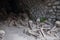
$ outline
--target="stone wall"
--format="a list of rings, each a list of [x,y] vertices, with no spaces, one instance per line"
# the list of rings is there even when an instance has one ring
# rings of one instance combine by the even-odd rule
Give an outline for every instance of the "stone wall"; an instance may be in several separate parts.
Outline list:
[[[18,13],[17,11],[19,10],[20,13],[22,11],[22,12],[25,12],[27,9],[28,11],[27,14],[29,14],[29,11],[30,11],[30,14],[32,14],[34,18],[33,19],[36,20],[37,18],[40,18],[40,17],[46,17],[47,19],[51,21],[56,21],[56,20],[60,20],[59,16],[60,17],[60,0],[16,0],[16,3],[17,3],[18,7],[17,9],[19,9],[17,11],[14,9],[15,6],[11,8],[13,9],[13,12],[15,10],[17,15]],[[7,3],[7,0],[6,3],[5,3],[6,5],[2,5],[3,2],[1,4],[3,7],[6,6],[8,12],[8,14],[10,10],[8,10],[8,9],[11,9],[8,7],[9,4]],[[12,2],[13,4],[12,6],[15,4]],[[12,1],[12,0],[11,0]],[[18,2],[17,2],[18,1]],[[6,6],[7,5],[7,6]],[[12,10],[11,10],[12,11]],[[15,13],[14,14],[15,14]]]
[[[27,4],[30,9],[29,8],[31,15],[32,13],[35,18],[36,19],[42,17],[42,16],[47,18],[48,20],[53,21],[60,20],[59,16],[60,18],[60,0],[25,0],[24,3]]]

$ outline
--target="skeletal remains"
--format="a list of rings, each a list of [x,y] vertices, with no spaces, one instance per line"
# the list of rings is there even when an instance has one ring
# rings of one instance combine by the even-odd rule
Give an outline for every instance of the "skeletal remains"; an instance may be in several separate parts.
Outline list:
[[[34,24],[33,21],[29,20],[29,22],[28,23],[30,24],[28,25],[29,29],[27,29],[27,33],[29,33],[31,35],[36,37],[43,37],[46,38],[46,36],[50,36],[50,37],[56,37],[56,38],[59,38],[59,36],[57,35],[57,31],[59,30],[56,25],[59,25],[60,26],[60,21],[57,21],[55,22],[56,25],[53,26],[50,22],[47,21],[48,23],[46,24],[46,22],[45,23],[40,23],[40,20],[39,19],[37,19],[37,24]],[[34,29],[33,27],[35,27]],[[37,28],[37,27],[39,27]],[[43,35],[41,36],[41,35]],[[40,24],[39,23],[40,23]]]

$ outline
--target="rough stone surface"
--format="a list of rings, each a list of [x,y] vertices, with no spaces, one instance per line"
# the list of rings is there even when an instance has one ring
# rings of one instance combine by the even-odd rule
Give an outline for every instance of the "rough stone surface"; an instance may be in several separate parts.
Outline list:
[[[37,0],[37,1],[36,0],[30,1],[27,0],[25,1],[30,8],[30,13],[33,14],[34,17],[35,17],[35,21],[37,18],[40,18],[40,17],[46,17],[48,19],[51,18],[51,20],[53,20],[54,21],[54,19],[56,20],[57,19],[57,20],[60,20],[60,18],[59,18],[60,16],[58,16],[60,14],[60,0],[47,0],[44,2],[40,0]],[[29,3],[30,5],[28,5]],[[54,18],[52,19],[52,18]],[[58,15],[57,14],[58,14]]]

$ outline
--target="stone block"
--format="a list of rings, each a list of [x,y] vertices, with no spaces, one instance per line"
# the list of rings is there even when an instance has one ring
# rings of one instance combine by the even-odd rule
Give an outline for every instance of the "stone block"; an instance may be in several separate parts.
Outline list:
[[[55,11],[58,13],[60,13],[60,10]]]
[[[51,15],[50,19],[51,18],[56,18],[56,16],[55,15]]]
[[[60,13],[56,13],[57,16],[60,16]]]
[[[48,6],[51,6],[53,4],[49,3],[48,2]]]
[[[52,9],[50,10],[49,11],[49,12],[53,12],[53,9]]]
[[[60,20],[60,16],[57,16],[56,19]]]
[[[56,21],[56,23],[55,21],[56,25],[60,27],[60,21]]]
[[[56,6],[53,6],[53,8],[56,8]]]

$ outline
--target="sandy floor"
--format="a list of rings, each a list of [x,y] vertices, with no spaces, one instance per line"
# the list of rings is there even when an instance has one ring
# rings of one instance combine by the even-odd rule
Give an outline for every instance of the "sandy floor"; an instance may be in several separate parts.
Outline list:
[[[42,40],[40,39],[36,39],[32,36],[29,36],[23,33],[24,27],[19,28],[15,27],[8,27],[4,25],[3,28],[1,25],[0,29],[4,30],[6,32],[5,35],[4,40]],[[50,40],[54,40],[52,39],[47,39]],[[45,38],[44,40],[46,40]],[[56,40],[58,40],[57,38]]]
[[[25,28],[21,28],[11,27],[4,26],[0,28],[1,29],[2,29],[6,32],[5,35],[4,40],[35,40],[33,36],[33,38],[23,33],[23,29]]]

